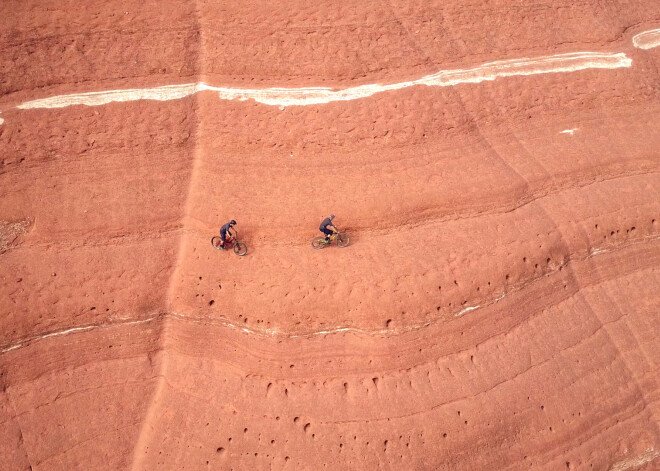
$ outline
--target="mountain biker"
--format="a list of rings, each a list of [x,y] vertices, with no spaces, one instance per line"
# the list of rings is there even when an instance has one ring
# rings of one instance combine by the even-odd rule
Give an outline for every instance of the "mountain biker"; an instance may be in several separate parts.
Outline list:
[[[339,231],[331,221],[336,217],[332,214],[323,220],[318,229],[325,234],[325,241],[328,242],[331,235]]]
[[[224,246],[226,239],[227,234],[232,237],[235,236],[235,232],[231,230],[233,226],[236,225],[236,221],[232,219],[231,221],[223,225],[220,229],[221,245],[220,247],[224,250]]]

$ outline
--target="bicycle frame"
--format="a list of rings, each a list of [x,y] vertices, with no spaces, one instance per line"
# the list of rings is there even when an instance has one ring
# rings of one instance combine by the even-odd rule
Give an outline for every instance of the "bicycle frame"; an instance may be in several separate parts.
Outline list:
[[[223,248],[226,250],[233,248],[234,252],[241,257],[247,253],[247,248],[246,244],[238,241],[236,234],[232,235],[226,234],[225,240],[222,246],[220,242],[221,236],[216,236],[212,237],[211,242],[214,248],[219,249]]]
[[[349,242],[348,236],[346,234],[339,231],[337,231],[327,237],[319,236],[312,238],[312,246],[317,249],[327,246],[333,243],[336,243],[338,247],[346,247]]]

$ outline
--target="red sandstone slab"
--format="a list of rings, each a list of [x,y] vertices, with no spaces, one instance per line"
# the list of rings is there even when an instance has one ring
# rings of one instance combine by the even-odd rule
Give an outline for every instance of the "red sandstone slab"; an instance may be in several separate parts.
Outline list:
[[[658,455],[658,211],[657,50],[635,50],[630,37],[654,24],[660,12],[656,3],[596,4],[461,2],[423,4],[369,2],[349,6],[335,2],[274,4],[143,3],[136,9],[105,2],[86,5],[7,1],[0,8],[0,39],[5,67],[0,132],[0,343],[0,424],[8,468],[202,469],[206,468],[341,469],[651,469]],[[408,80],[446,68],[469,67],[495,60],[579,51],[624,52],[633,62],[629,68],[515,77],[452,87],[412,87],[355,101],[282,109],[252,102],[222,101],[211,91],[184,100],[28,111],[13,108],[22,101],[65,93],[202,81],[229,86],[336,86]],[[350,248],[314,252],[308,244],[320,219],[331,211],[352,236]],[[219,224],[234,216],[251,250],[245,259],[213,250],[207,243]]]

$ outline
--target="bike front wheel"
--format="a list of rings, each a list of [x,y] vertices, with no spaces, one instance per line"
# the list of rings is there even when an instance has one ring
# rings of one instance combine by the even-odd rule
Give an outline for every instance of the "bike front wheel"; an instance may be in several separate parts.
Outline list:
[[[336,239],[337,246],[341,248],[345,247],[349,245],[349,237],[345,234],[338,234],[337,238]]]
[[[328,245],[323,236],[319,236],[312,239],[311,244],[314,249],[322,249],[326,246]]]
[[[239,256],[243,256],[246,255],[247,251],[247,247],[244,243],[236,241],[233,249],[235,253]]]
[[[214,236],[213,238],[212,236],[211,242],[212,246],[217,249],[220,250],[222,249],[222,243],[221,245],[222,240],[220,236]]]

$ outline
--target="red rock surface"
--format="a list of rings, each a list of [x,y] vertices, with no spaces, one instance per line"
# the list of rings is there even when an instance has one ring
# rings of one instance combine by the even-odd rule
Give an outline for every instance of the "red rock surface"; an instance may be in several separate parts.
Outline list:
[[[657,469],[660,461],[660,388],[658,382],[660,318],[660,48],[635,49],[633,35],[660,27],[660,2],[463,1],[427,2],[223,2],[145,1],[141,2],[5,1],[0,4],[0,357],[0,455],[3,469],[198,469],[595,470]],[[222,100],[211,90],[168,102],[146,100],[52,109],[18,109],[22,102],[65,94],[202,82],[221,87],[346,87],[413,80],[440,70],[470,68],[486,62],[584,51],[627,54],[631,67],[509,77],[445,87],[415,86],[350,101],[278,108],[253,101]],[[315,251],[308,245],[320,220],[332,211],[352,239],[349,248]],[[250,251],[245,258],[213,250],[208,239],[232,217]]]

